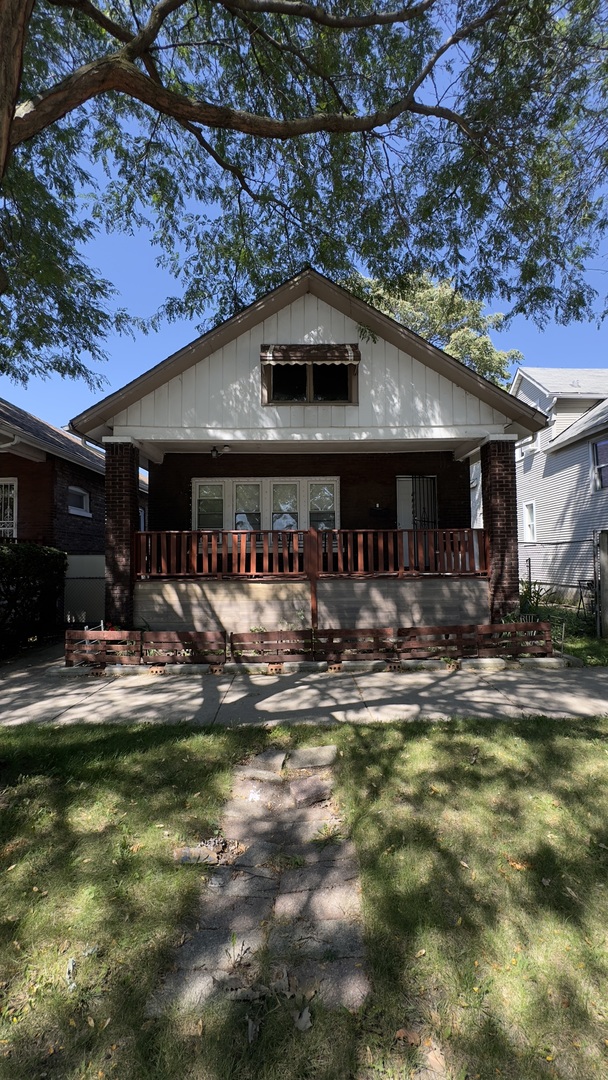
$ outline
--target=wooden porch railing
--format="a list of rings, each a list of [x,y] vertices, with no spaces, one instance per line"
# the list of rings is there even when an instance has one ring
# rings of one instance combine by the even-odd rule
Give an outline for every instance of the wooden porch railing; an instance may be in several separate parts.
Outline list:
[[[135,575],[138,579],[189,577],[224,578],[286,578],[413,576],[424,574],[468,576],[487,576],[488,566],[486,536],[483,529],[457,529],[375,530],[237,531],[194,530],[190,531],[149,531],[136,533],[134,537],[134,559]]]

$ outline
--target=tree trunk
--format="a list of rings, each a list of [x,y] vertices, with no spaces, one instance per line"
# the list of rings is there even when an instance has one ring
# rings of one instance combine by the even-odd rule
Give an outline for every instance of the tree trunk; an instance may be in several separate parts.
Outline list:
[[[4,176],[10,153],[10,131],[19,92],[22,72],[24,47],[29,23],[35,0],[0,0],[0,179]]]
[[[10,132],[20,87],[23,62],[23,53],[29,23],[35,0],[0,0],[0,183],[5,173],[10,155]],[[0,264],[0,295],[6,291],[8,284],[5,272]]]

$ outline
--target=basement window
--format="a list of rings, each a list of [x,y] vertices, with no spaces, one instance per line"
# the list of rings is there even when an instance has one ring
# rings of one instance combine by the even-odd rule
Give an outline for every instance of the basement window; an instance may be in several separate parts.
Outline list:
[[[358,345],[261,345],[262,386],[262,404],[356,404],[358,400],[358,365],[360,361],[360,350]]]
[[[90,511],[90,495],[86,490],[75,487],[68,487],[68,510],[70,514],[91,518],[92,514]]]

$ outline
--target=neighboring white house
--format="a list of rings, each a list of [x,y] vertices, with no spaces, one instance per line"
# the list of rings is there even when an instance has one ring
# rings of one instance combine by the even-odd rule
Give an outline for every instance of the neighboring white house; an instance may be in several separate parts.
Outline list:
[[[517,371],[510,390],[511,394],[546,413],[549,419],[549,426],[532,437],[519,443],[516,450],[519,554],[520,577],[543,583],[574,587],[593,578],[593,539],[595,530],[608,529],[608,369],[522,367]]]

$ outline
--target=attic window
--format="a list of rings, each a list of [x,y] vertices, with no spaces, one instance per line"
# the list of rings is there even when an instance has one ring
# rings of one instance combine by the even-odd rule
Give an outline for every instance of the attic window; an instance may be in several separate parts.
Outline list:
[[[357,404],[357,371],[360,360],[360,350],[358,345],[338,344],[300,345],[261,345],[262,382],[262,404]]]

